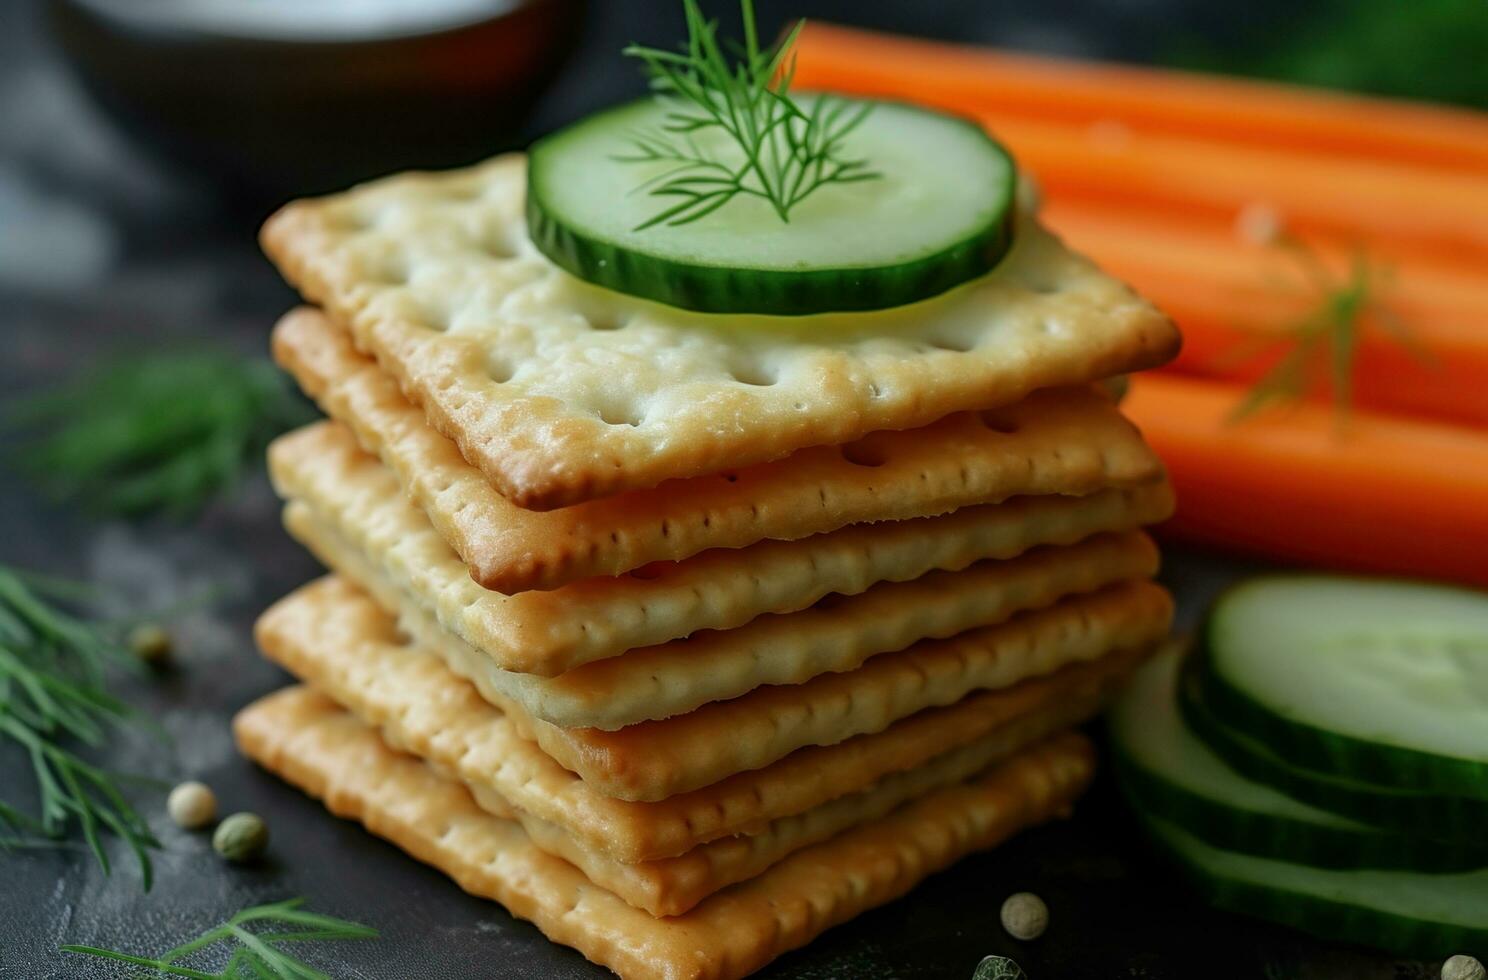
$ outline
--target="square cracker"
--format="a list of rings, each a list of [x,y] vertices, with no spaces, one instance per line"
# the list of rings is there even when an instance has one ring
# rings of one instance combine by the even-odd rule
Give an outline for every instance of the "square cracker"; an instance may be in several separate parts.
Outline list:
[[[1019,830],[1062,814],[1088,783],[1095,763],[1092,746],[1072,732],[1020,755],[973,781],[944,789],[822,843],[801,850],[756,877],[718,892],[684,915],[660,920],[597,886],[572,865],[541,850],[516,823],[483,812],[460,783],[443,778],[412,757],[392,751],[368,728],[326,702],[279,694],[252,705],[238,715],[233,726],[240,748],[258,763],[325,802],[331,813],[361,821],[369,830],[449,875],[467,892],[497,900],[516,916],[533,921],[550,939],[573,947],[628,980],[729,980],[752,973],[786,950],[801,946],[826,929],[909,891],[918,881],[971,852],[993,846]]]
[[[1009,404],[1040,388],[1078,384],[1159,364],[1176,355],[1180,337],[1170,321],[1124,285],[1069,251],[1027,215],[1020,216],[1013,250],[991,273],[932,300],[881,312],[801,317],[717,316],[674,309],[588,285],[558,269],[531,245],[524,223],[525,157],[515,154],[446,174],[404,174],[327,198],[294,202],[267,221],[260,238],[268,255],[305,296],[350,328],[359,346],[372,354],[503,495],[521,507],[544,509],[775,459],[805,447],[848,443],[873,431],[917,428],[955,412]]]
[[[470,701],[471,712],[456,712],[441,722],[411,698],[381,696],[397,713],[372,712],[385,719],[378,731],[386,745],[419,757],[442,777],[461,782],[482,810],[518,823],[536,846],[575,865],[592,881],[636,907],[658,916],[681,915],[721,888],[754,877],[792,853],[885,814],[904,803],[944,787],[967,781],[996,763],[1085,719],[1097,710],[1101,700],[1093,696],[1040,709],[1018,717],[971,744],[950,751],[910,770],[889,774],[863,790],[770,822],[754,834],[731,835],[703,843],[677,856],[640,862],[622,862],[569,831],[510,802],[487,773],[467,762],[466,744],[487,736],[475,733],[475,726],[501,719],[498,710]],[[281,696],[286,698],[330,701],[342,708],[337,699],[307,685]],[[377,684],[364,676],[364,689],[346,699],[352,704],[363,706],[380,698],[364,690]],[[404,650],[402,663],[392,663],[394,677],[419,676],[406,668],[419,656]],[[543,755],[532,743],[519,739],[507,749],[518,756]],[[370,728],[360,711],[344,708]],[[542,760],[526,759],[528,766],[542,768]]]
[[[700,790],[649,803],[623,801],[602,795],[526,739],[512,719],[443,665],[410,642],[366,595],[339,579],[327,578],[306,586],[277,603],[259,619],[256,637],[266,656],[381,731],[390,743],[428,758],[446,761],[461,780],[500,796],[509,805],[557,827],[583,847],[629,865],[676,857],[710,841],[765,833],[787,819],[866,790],[896,774],[930,768],[963,749],[984,766],[1015,746],[1089,718],[1140,657],[1110,656],[999,690],[972,695],[955,705],[920,713],[881,732],[822,747],[803,749],[763,769],[748,771]]]
[[[594,729],[564,729],[531,719],[509,703],[503,705],[524,732],[563,765],[605,794],[632,800],[657,800],[712,784],[738,772],[763,767],[805,746],[833,744],[856,735],[881,731],[898,720],[925,709],[951,704],[974,691],[999,688],[1119,651],[1148,650],[1168,634],[1173,603],[1161,586],[1136,580],[1087,595],[1071,596],[1048,608],[1019,614],[1006,622],[943,640],[927,640],[900,652],[880,654],[853,671],[820,675],[802,684],[763,687],[731,701],[713,702],[689,713],[607,732]]]
[[[382,458],[483,587],[508,594],[534,588],[549,589],[594,575],[616,575],[652,562],[682,560],[709,548],[739,548],[767,539],[794,540],[857,523],[934,516],[969,505],[997,502],[1015,494],[1084,494],[1103,487],[1135,487],[1162,479],[1162,466],[1132,426],[1093,392],[1039,392],[1015,405],[986,413],[945,418],[919,430],[872,433],[851,446],[803,448],[785,459],[722,474],[717,473],[546,512],[525,511],[502,496],[404,396],[396,381],[354,347],[347,332],[317,310],[302,308],[285,316],[273,331],[276,358],[327,413],[352,429],[365,450]]]
[[[523,736],[535,740],[547,754],[602,794],[633,801],[656,801],[710,785],[740,772],[762,768],[806,746],[835,744],[853,736],[881,731],[898,720],[925,709],[952,704],[973,691],[1010,687],[1025,679],[1049,674],[1064,666],[1101,659],[1117,651],[1145,651],[1167,633],[1172,605],[1165,591],[1152,583],[1135,581],[1087,595],[1073,596],[1045,609],[1018,615],[1006,623],[876,656],[855,670],[821,675],[801,684],[764,687],[730,701],[714,702],[686,714],[606,732],[595,729],[564,729],[532,718],[520,706],[486,687],[479,693],[502,709]],[[442,659],[442,648],[418,647]],[[461,674],[460,663],[444,662],[451,671]],[[466,679],[484,688],[479,675]]]
[[[588,727],[610,730],[684,713],[705,704],[742,695],[762,685],[800,683],[822,673],[854,669],[870,656],[904,648],[925,637],[944,637],[1001,621],[1018,611],[1045,606],[1070,593],[1091,591],[1118,581],[1155,574],[1158,562],[1152,542],[1139,532],[1106,533],[1145,524],[1165,513],[1171,500],[1165,485],[1137,490],[1111,490],[1083,498],[1039,497],[990,506],[996,514],[977,516],[966,510],[941,521],[978,517],[962,531],[966,538],[1004,539],[1003,552],[1014,552],[1030,542],[1076,540],[1078,544],[1041,546],[1011,559],[981,561],[959,571],[933,571],[907,582],[882,582],[855,596],[833,596],[799,612],[761,616],[734,630],[703,630],[690,636],[582,665],[552,677],[502,670],[487,656],[443,627],[379,564],[299,503],[286,507],[285,524],[329,569],[361,586],[398,619],[400,626],[494,696],[515,701],[531,716],[562,727]]]
[[[662,562],[618,577],[590,578],[552,591],[529,591],[510,596],[480,588],[419,508],[407,500],[391,470],[363,451],[345,427],[326,421],[279,438],[270,448],[270,472],[281,494],[312,509],[316,517],[384,569],[417,604],[502,669],[551,676],[587,663],[710,629],[731,630],[765,613],[794,612],[829,594],[856,594],[881,581],[904,581],[934,569],[956,570],[988,557],[1008,557],[1041,540],[1010,532],[1009,516],[989,507],[959,511],[943,517],[853,526],[795,541],[765,541],[745,549],[715,549],[679,563]]]

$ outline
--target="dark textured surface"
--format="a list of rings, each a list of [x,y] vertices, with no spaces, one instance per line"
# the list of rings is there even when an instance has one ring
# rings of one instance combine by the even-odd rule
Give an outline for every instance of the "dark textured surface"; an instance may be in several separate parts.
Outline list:
[[[606,975],[491,904],[466,897],[448,882],[239,759],[226,727],[232,711],[285,680],[252,653],[249,624],[261,606],[317,573],[316,565],[278,530],[277,509],[262,478],[188,527],[92,523],[44,506],[11,477],[0,475],[0,561],[90,578],[113,591],[121,609],[157,609],[209,585],[222,590],[225,601],[177,622],[180,667],[162,678],[124,683],[119,690],[166,729],[168,741],[128,738],[109,752],[112,765],[166,779],[200,777],[216,788],[224,812],[247,808],[265,815],[275,837],[263,866],[231,870],[217,860],[204,837],[174,830],[163,817],[160,793],[145,789],[139,799],[163,838],[155,890],[144,895],[125,854],[117,854],[118,874],[105,879],[87,855],[71,851],[0,853],[0,978],[101,977],[126,974],[55,952],[62,942],[84,942],[149,953],[192,936],[246,904],[304,894],[317,909],[365,921],[384,931],[381,941],[325,947],[309,954],[335,976],[368,978],[595,977]],[[0,0],[0,394],[43,385],[79,364],[119,346],[166,344],[208,333],[257,356],[274,317],[294,301],[253,247],[254,218],[224,216],[205,188],[144,163],[86,104],[43,46],[30,3]],[[910,896],[834,931],[767,970],[766,976],[808,978],[969,977],[979,958],[993,952],[1016,956],[1033,980],[1125,977],[1179,980],[1198,977],[1425,978],[1435,970],[1307,941],[1278,928],[1207,912],[1150,858],[1104,777],[1072,821],[1035,832],[929,880]],[[1149,26],[1184,13],[1197,24],[1204,5],[1159,2],[865,3],[761,3],[763,22],[773,26],[792,9],[930,35],[1142,57],[1161,39]],[[535,132],[634,90],[638,84],[612,54],[620,40],[665,38],[677,32],[671,2],[597,0],[585,52],[540,110]],[[1239,567],[1217,559],[1177,553],[1164,576],[1182,600],[1186,620]],[[1002,898],[1024,888],[1046,897],[1054,922],[1043,940],[1022,946],[1003,935],[995,920]],[[24,795],[28,782],[23,761],[0,750],[0,796]]]

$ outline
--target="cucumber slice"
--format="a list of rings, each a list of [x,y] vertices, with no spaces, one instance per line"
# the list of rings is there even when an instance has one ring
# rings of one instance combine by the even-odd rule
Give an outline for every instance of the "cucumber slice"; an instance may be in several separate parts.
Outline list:
[[[1346,871],[1316,869],[1213,847],[1173,824],[1146,816],[1142,820],[1161,849],[1174,859],[1209,902],[1218,907],[1268,919],[1326,938],[1359,943],[1422,958],[1441,959],[1457,952],[1488,949],[1488,871],[1441,874],[1372,870]]]
[[[740,193],[714,212],[688,224],[641,226],[678,199],[652,196],[640,185],[675,168],[675,162],[636,163],[617,159],[631,149],[633,135],[662,128],[667,107],[648,97],[594,115],[537,142],[530,151],[527,207],[528,231],[537,247],[563,269],[601,286],[698,311],[794,315],[887,308],[923,300],[987,272],[1004,256],[1012,241],[1016,170],[1006,151],[970,121],[903,104],[882,102],[845,139],[843,157],[866,159],[879,179],[823,186],[797,204],[784,222],[761,196]],[[705,128],[692,137],[719,160],[736,168],[744,159],[719,131]],[[861,103],[843,99],[851,112]],[[799,97],[808,110],[812,96]]]
[[[1161,652],[1135,674],[1110,711],[1108,721],[1120,781],[1131,802],[1142,813],[1175,823],[1215,847],[1319,867],[1347,869],[1372,868],[1424,871],[1466,870],[1488,866],[1482,847],[1457,845],[1384,830],[1305,804],[1237,773],[1187,728],[1177,706],[1176,691],[1183,660],[1177,649]]]
[[[1277,754],[1300,767],[1383,786],[1488,799],[1488,596],[1467,590],[1425,584],[1315,576],[1278,576],[1255,579],[1232,590],[1217,601],[1206,628],[1202,665],[1205,702],[1220,721],[1267,744]]]
[[[1292,766],[1258,741],[1232,729],[1217,720],[1205,704],[1199,672],[1190,664],[1183,672],[1179,694],[1180,710],[1188,727],[1237,772],[1322,809],[1382,827],[1398,829],[1419,836],[1481,848],[1485,846],[1484,828],[1488,826],[1488,802],[1467,797],[1432,795],[1375,786]]]

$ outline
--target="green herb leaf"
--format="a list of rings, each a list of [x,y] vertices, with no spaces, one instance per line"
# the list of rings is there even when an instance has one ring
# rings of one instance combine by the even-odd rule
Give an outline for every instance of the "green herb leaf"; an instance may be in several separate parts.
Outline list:
[[[846,156],[844,141],[871,113],[871,102],[858,105],[825,94],[798,101],[790,92],[795,62],[786,60],[805,22],[801,20],[774,48],[760,49],[752,0],[740,0],[745,38],[738,63],[731,63],[717,35],[717,23],[704,18],[696,0],[683,0],[689,39],[679,53],[634,44],[623,52],[642,61],[655,95],[667,108],[667,122],[658,128],[632,134],[630,151],[614,158],[624,162],[664,166],[663,171],[635,188],[669,202],[635,230],[661,225],[678,226],[705,218],[742,194],[765,199],[785,223],[793,208],[822,187],[880,178],[865,160]]]
[[[233,980],[237,978],[282,978],[286,980],[331,980],[329,975],[278,948],[285,944],[316,941],[333,941],[378,938],[378,931],[358,923],[302,910],[304,899],[297,898],[244,909],[219,926],[154,958],[139,956],[90,946],[70,944],[60,947],[65,952],[91,956],[155,970],[164,975],[211,980]],[[211,972],[187,966],[180,962],[221,943],[233,943],[232,952],[222,972]]]
[[[1347,274],[1342,279],[1333,274],[1310,247],[1294,237],[1282,236],[1276,244],[1290,252],[1319,298],[1310,312],[1283,330],[1278,340],[1268,333],[1254,338],[1230,353],[1227,363],[1249,360],[1280,348],[1283,352],[1274,365],[1265,372],[1230,414],[1231,422],[1243,420],[1269,406],[1302,400],[1324,375],[1332,395],[1338,428],[1346,428],[1354,397],[1356,359],[1361,336],[1376,324],[1423,363],[1433,363],[1430,354],[1418,346],[1404,323],[1385,306],[1379,295],[1389,278],[1390,269],[1374,264],[1363,250],[1355,251]]]
[[[114,358],[52,391],[11,404],[4,416],[5,427],[30,433],[14,460],[51,497],[79,501],[91,511],[110,515],[139,516],[159,511],[180,519],[191,515],[216,495],[235,484],[249,461],[258,459],[271,438],[313,415],[271,363],[223,352],[203,351]]]
[[[66,591],[54,583],[35,584],[16,571],[0,565],[0,740],[16,744],[30,761],[39,799],[39,814],[33,818],[5,800],[0,805],[0,847],[38,846],[35,836],[56,841],[75,826],[107,874],[111,867],[101,837],[106,831],[122,839],[137,859],[146,891],[151,887],[152,869],[147,850],[159,846],[144,819],[131,806],[118,786],[122,778],[88,763],[67,746],[68,740],[95,747],[102,744],[111,730],[134,717],[129,708],[104,690],[104,671],[113,662],[135,666],[115,641],[96,625],[74,618],[53,605],[46,593]]]

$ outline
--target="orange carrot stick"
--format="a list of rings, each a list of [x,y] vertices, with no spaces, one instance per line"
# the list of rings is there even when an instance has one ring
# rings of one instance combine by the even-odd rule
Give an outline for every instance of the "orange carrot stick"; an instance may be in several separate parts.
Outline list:
[[[1276,359],[1251,361],[1234,357],[1258,336],[1277,335],[1315,310],[1324,297],[1301,282],[1296,264],[1277,251],[1155,219],[1138,224],[1069,202],[1051,202],[1043,216],[1070,244],[1143,293],[1172,316],[1184,330],[1185,346],[1173,370],[1254,382]],[[1353,375],[1358,403],[1383,410],[1440,417],[1470,424],[1488,425],[1488,279],[1418,260],[1394,264],[1370,251],[1370,259],[1388,266],[1391,277],[1379,287],[1379,302],[1407,326],[1418,350],[1404,346],[1377,326],[1363,333]]]
[[[981,113],[975,116],[1006,142],[1021,164],[1036,176],[1053,200],[1086,201],[1119,200],[1133,205],[1205,213],[1228,219],[1250,204],[1262,203],[1277,208],[1291,227],[1303,233],[1313,230],[1413,241],[1421,250],[1449,255],[1470,249],[1480,264],[1488,258],[1488,177],[1427,170],[1394,163],[1328,157],[1267,147],[1236,147],[1184,137],[1148,135],[1122,129],[1075,129],[1066,125]]]
[[[1306,403],[1231,424],[1227,418],[1244,393],[1242,386],[1150,373],[1135,379],[1124,408],[1168,465],[1178,496],[1178,511],[1165,532],[1181,539],[1315,565],[1442,578],[1488,585],[1488,437],[1479,431],[1360,411],[1341,432],[1329,407]]]
[[[1282,146],[1345,156],[1359,156],[1481,173],[1488,169],[1488,116],[1464,110],[1173,71],[1043,57],[886,35],[811,22],[798,42],[796,82],[799,86],[914,99],[964,112],[978,108],[1083,126],[1111,119],[1142,131],[1184,134],[1230,143]]]

